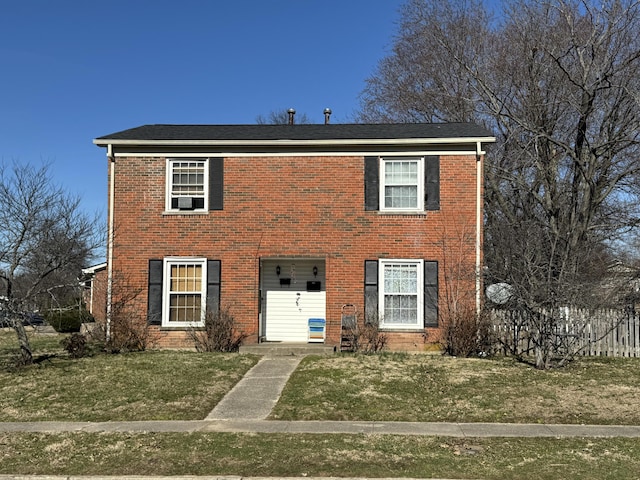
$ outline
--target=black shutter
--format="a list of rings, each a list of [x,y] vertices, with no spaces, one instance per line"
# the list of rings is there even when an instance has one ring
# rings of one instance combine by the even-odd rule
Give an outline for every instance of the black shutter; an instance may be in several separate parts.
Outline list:
[[[207,260],[207,277],[206,308],[207,312],[215,315],[219,312],[220,304],[221,265],[221,260]]]
[[[379,210],[379,157],[365,157],[364,185],[365,203],[365,210],[371,211],[372,210]]]
[[[425,156],[425,210],[440,210],[440,156]]]
[[[438,261],[424,261],[424,327],[438,327]]]
[[[149,262],[148,285],[148,303],[147,322],[151,325],[160,325],[162,317],[162,305],[163,283],[163,260],[150,259]]]
[[[365,287],[364,310],[365,317],[364,319],[365,323],[370,323],[373,321],[378,322],[378,260],[365,260]]]
[[[224,186],[224,159],[221,157],[217,157],[213,158],[209,158],[209,210],[223,210]]]

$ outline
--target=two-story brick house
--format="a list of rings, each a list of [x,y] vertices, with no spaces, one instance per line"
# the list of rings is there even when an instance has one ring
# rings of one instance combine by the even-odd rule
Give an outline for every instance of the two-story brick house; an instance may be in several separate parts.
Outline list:
[[[443,298],[443,235],[464,228],[472,232],[473,243],[467,263],[477,272],[481,262],[482,216],[482,166],[484,145],[495,140],[484,128],[471,124],[329,124],[321,125],[147,125],[100,137],[93,142],[107,149],[109,182],[109,215],[108,281],[126,274],[128,285],[139,290],[138,309],[152,326],[162,347],[189,347],[188,328],[203,323],[205,307],[213,312],[225,305],[248,336],[244,343],[309,341],[309,318],[326,319],[325,344],[338,345],[344,305],[354,305],[361,320],[376,315],[392,349],[423,349],[425,331],[439,328],[438,303]],[[479,297],[480,279],[467,285]]]

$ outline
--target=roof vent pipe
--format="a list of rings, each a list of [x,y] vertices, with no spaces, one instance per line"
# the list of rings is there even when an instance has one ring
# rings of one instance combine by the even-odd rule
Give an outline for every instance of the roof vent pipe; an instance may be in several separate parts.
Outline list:
[[[332,112],[330,108],[325,108],[324,111],[325,121],[325,125],[329,124],[330,122],[330,116]]]
[[[291,108],[287,110],[288,116],[288,123],[289,125],[293,125],[294,123],[294,117],[296,112],[295,109]]]

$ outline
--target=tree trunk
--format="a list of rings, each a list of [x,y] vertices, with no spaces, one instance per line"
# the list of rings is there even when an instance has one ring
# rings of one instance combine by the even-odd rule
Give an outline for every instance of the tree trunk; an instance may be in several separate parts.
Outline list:
[[[20,349],[20,365],[29,365],[33,363],[33,356],[29,341],[25,327],[19,319],[12,319],[13,327],[17,335],[19,343]]]

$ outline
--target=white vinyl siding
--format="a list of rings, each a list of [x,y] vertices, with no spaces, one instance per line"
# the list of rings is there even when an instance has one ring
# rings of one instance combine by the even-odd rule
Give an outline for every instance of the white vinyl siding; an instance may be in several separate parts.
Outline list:
[[[206,259],[178,258],[165,259],[164,268],[163,322],[163,326],[174,326],[179,327],[200,326],[204,324],[204,318],[206,299]]]
[[[423,262],[419,260],[381,260],[379,271],[379,312],[381,312],[381,320],[380,324],[382,328],[390,328],[409,329],[422,327],[423,323]]]
[[[424,210],[424,162],[423,158],[391,158],[381,158],[381,179],[380,186],[381,210],[386,211],[397,211],[401,212],[408,211],[414,212]]]
[[[266,292],[266,301],[267,305],[265,337],[267,341],[302,342],[308,342],[309,324],[309,318],[325,318],[326,292],[309,292],[303,290],[299,291],[272,291]]]

